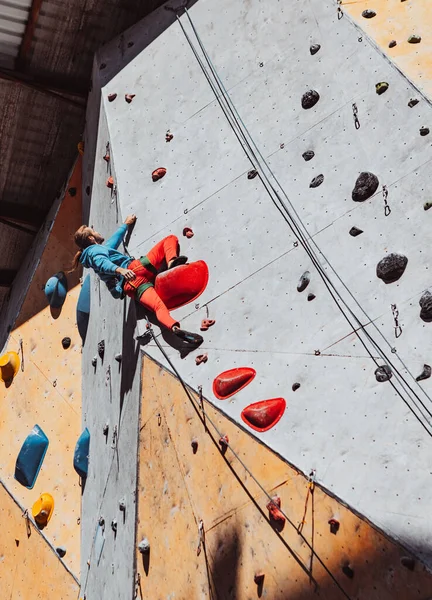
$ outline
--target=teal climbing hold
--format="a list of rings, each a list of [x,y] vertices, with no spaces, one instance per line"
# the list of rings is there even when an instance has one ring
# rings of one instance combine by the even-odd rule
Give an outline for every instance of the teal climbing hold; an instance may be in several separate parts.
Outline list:
[[[90,445],[90,435],[89,431],[86,427],[78,439],[75,449],[73,465],[75,470],[82,479],[86,478],[88,473],[89,447]]]
[[[29,489],[33,488],[43,462],[50,441],[40,427],[36,424],[33,428],[30,434],[26,438],[17,458],[15,469],[15,479],[25,487]]]
[[[44,291],[49,303],[52,308],[61,308],[66,298],[67,293],[68,289],[68,285],[66,276],[64,272],[60,271],[50,278],[47,282],[45,286]]]

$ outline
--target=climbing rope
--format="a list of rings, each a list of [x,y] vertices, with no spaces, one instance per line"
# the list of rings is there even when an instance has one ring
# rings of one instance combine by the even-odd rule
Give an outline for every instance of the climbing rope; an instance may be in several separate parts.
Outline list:
[[[148,329],[155,343],[179,381],[188,398],[207,431],[216,444],[215,438],[211,434],[206,423],[209,423],[215,432],[218,440],[224,440],[224,450],[229,449],[233,455],[267,498],[270,503],[274,500],[233,448],[230,444],[229,440],[221,432],[205,410],[202,394],[202,388],[199,394],[199,402],[196,402],[187,385],[179,373],[155,334],[149,321],[147,321]],[[278,508],[288,523],[293,527],[314,556],[347,600],[352,600],[320,557],[316,552],[311,544],[286,513],[279,506]],[[290,550],[296,561],[313,581],[317,585],[316,581],[312,576],[309,570],[303,562],[291,548]],[[205,424],[203,419],[205,415]]]
[[[399,383],[421,416],[420,417],[392,381],[390,383],[396,392],[428,434],[432,435],[430,430],[432,414],[412,388],[375,339],[371,335],[334,286],[332,281],[320,263],[316,254],[309,242],[316,248],[352,299],[386,343],[392,350],[392,346],[373,320],[369,316],[335,270],[308,231],[278,180],[260,151],[240,116],[206,51],[187,9],[184,9],[216,84],[211,78],[196,49],[179,18],[177,18],[185,36],[218,102],[232,129],[253,167],[259,166],[260,170],[259,176],[272,201],[312,261],[331,296],[370,357],[378,367],[376,359],[361,336],[360,331],[364,334],[366,338],[375,348],[380,355],[392,368]],[[272,185],[251,145],[253,145],[262,162],[266,167],[280,189],[297,219],[295,220],[284,201]],[[402,365],[426,397],[432,401],[426,391],[420,386],[399,355],[397,356]],[[357,325],[353,324],[339,302],[343,304],[345,308]],[[410,392],[414,395],[415,400],[410,396]],[[426,420],[427,425],[423,422],[422,418]]]

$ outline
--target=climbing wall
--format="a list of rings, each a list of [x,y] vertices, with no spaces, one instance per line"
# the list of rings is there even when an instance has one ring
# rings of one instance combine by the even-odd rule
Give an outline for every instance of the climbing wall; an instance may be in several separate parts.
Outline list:
[[[429,132],[432,114],[430,104],[417,88],[331,0],[289,3],[252,1],[215,3],[199,0],[176,22],[171,11],[162,8],[100,51],[96,62],[102,74],[102,98],[116,169],[116,183],[121,215],[134,212],[139,216],[128,248],[133,255],[145,254],[152,244],[171,232],[178,235],[189,260],[205,260],[210,270],[209,284],[199,299],[174,313],[188,330],[198,330],[203,318],[216,319],[199,350],[182,359],[167,335],[159,338],[171,362],[192,389],[202,385],[203,395],[227,416],[305,474],[312,469],[323,486],[430,564],[429,488],[430,380],[415,381],[430,361],[428,274],[427,240],[431,151]],[[241,367],[254,368],[257,377],[237,394],[223,401],[213,395],[213,381],[223,371]],[[224,113],[184,34],[204,62],[194,27],[236,109]],[[250,404],[280,397],[287,403],[279,422],[259,406],[260,431],[250,426],[257,414]],[[157,346],[150,343],[145,351],[172,370]],[[151,173],[162,166],[166,175],[154,183]],[[193,230],[194,238],[181,237],[185,226]],[[233,130],[245,132],[239,114],[250,135],[236,137]],[[197,367],[196,358],[204,353],[209,357]],[[277,414],[283,403],[270,404]]]
[[[137,448],[140,389],[141,353],[134,336],[136,320],[134,305],[127,301],[121,302],[112,298],[104,285],[92,272],[90,284],[90,312],[88,329],[82,355],[83,397],[83,428],[87,427],[90,433],[90,446],[88,475],[82,497],[81,544],[81,597],[123,599],[132,598],[136,506]],[[96,66],[93,76],[93,89],[88,102],[89,117],[87,123],[83,171],[83,195],[89,223],[108,238],[120,223],[121,219],[117,190],[108,188],[105,183],[109,177],[117,178],[112,153],[109,162],[103,161],[110,139],[105,114],[100,104],[99,67]]]
[[[137,550],[137,597],[245,599],[259,597],[296,600],[316,597],[316,585],[319,590],[319,597],[333,600],[344,597],[377,600],[428,598],[432,587],[431,575],[412,557],[337,500],[326,493],[206,403],[206,421],[195,407],[200,405],[198,396],[187,397],[178,380],[148,357],[144,359],[140,435],[137,546],[144,540],[149,551],[142,554]],[[268,519],[268,497],[251,477],[251,471],[271,497],[278,496],[289,519],[281,524]],[[225,436],[238,454],[239,460],[228,449],[223,453],[216,433],[217,429]],[[204,533],[200,534],[201,521]]]
[[[22,515],[23,507],[18,504],[1,484],[0,491],[2,509],[1,518],[2,534],[0,544],[1,565],[0,570],[2,597],[14,600],[24,600],[28,598],[43,599],[54,599],[60,597],[66,600],[76,600],[78,592],[78,582],[59,560],[54,548],[43,537],[33,523],[27,521]]]
[[[52,546],[49,552],[55,552],[55,548],[62,547],[66,552],[62,560],[57,556],[60,572],[66,567],[79,577],[81,492],[78,476],[73,469],[73,456],[76,441],[81,431],[81,342],[75,324],[76,304],[80,289],[78,272],[67,276],[69,291],[62,309],[50,308],[44,292],[45,282],[60,270],[66,271],[71,263],[73,248],[72,235],[81,222],[81,160],[79,158],[69,181],[56,216],[46,243],[37,259],[38,266],[28,285],[28,290],[4,350],[17,352],[20,356],[20,369],[10,386],[0,382],[0,419],[2,430],[0,445],[0,477],[9,494],[31,514],[31,508],[42,493],[50,493],[54,499],[54,511],[50,521],[37,538],[46,539]],[[22,446],[36,423],[49,439],[49,445],[33,490],[26,489],[14,477],[16,460]],[[5,512],[0,512],[0,521],[4,529],[10,516]],[[52,595],[43,596],[49,598],[58,597],[58,589],[50,582]],[[70,337],[69,348],[63,348],[62,339]],[[26,597],[21,589],[15,593],[14,598]]]

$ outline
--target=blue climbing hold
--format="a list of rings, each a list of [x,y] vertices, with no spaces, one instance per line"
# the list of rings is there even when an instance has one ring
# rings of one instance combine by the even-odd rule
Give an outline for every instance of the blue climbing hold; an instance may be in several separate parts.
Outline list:
[[[64,272],[60,271],[50,278],[47,282],[44,289],[47,298],[49,303],[52,308],[61,308],[66,298],[67,293],[68,289],[68,285],[66,276]]]
[[[89,431],[86,427],[78,439],[75,449],[74,458],[74,467],[76,471],[81,478],[86,478],[88,471],[89,450],[90,440],[90,435]]]
[[[83,344],[85,343],[89,320],[90,306],[90,275],[88,274],[85,278],[82,286],[78,300],[76,313],[77,325]]]
[[[15,479],[25,487],[29,489],[33,488],[43,462],[50,441],[40,427],[36,424],[24,442],[17,458],[15,469]]]

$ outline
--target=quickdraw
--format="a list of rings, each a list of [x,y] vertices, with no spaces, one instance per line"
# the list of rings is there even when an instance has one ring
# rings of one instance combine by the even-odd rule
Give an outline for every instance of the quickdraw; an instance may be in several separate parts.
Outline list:
[[[356,103],[353,103],[352,106],[355,129],[356,127],[357,131],[360,127],[360,123],[357,114],[358,116],[358,109]]]
[[[399,323],[399,312],[397,308],[396,304],[392,304],[391,307],[393,317],[394,321],[394,328],[395,338],[399,338],[402,334],[402,328]]]
[[[391,212],[391,209],[387,202],[388,194],[388,190],[386,185],[383,185],[382,190],[383,197],[384,203],[384,212],[385,216],[389,216]]]

